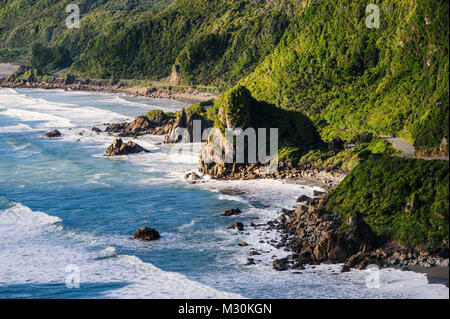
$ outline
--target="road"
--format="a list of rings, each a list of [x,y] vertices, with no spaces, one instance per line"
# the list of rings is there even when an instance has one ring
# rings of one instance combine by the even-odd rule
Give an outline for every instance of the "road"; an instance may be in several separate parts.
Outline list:
[[[449,158],[447,157],[419,157],[415,156],[415,150],[414,146],[413,146],[404,140],[403,139],[386,136],[380,136],[380,138],[384,139],[392,143],[393,147],[403,153],[398,154],[395,154],[395,156],[404,157],[412,157],[427,160],[442,159],[449,160]]]

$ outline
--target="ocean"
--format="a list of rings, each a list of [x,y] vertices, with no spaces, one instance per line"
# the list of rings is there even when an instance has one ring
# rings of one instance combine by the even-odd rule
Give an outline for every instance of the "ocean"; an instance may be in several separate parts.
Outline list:
[[[56,90],[0,88],[0,298],[449,298],[449,289],[442,284],[430,284],[425,274],[385,268],[376,273],[377,285],[368,284],[368,278],[373,278],[373,272],[355,270],[340,274],[340,265],[307,266],[301,273],[294,271],[276,272],[271,266],[273,259],[286,256],[289,252],[273,247],[269,241],[278,234],[248,227],[241,233],[226,228],[236,221],[262,223],[277,217],[281,208],[292,208],[301,194],[311,196],[318,187],[272,180],[234,181],[217,181],[208,179],[200,183],[190,184],[184,180],[184,173],[197,170],[198,155],[195,151],[181,156],[177,151],[181,145],[164,145],[162,136],[145,136],[131,139],[152,152],[109,158],[102,155],[115,138],[104,133],[98,134],[90,130],[94,126],[104,129],[106,123],[130,120],[152,109],[175,111],[188,105],[174,100],[142,98],[113,94]],[[132,241],[133,233],[141,226],[153,227],[161,233],[160,240],[150,242]],[[256,265],[246,266],[250,248],[262,249],[263,255],[255,256]],[[219,215],[228,208],[240,208],[244,214],[232,218]],[[41,135],[56,128],[62,133],[62,138],[48,139]],[[79,279],[79,284],[71,285],[73,276]],[[247,247],[237,246],[242,241],[249,243]]]

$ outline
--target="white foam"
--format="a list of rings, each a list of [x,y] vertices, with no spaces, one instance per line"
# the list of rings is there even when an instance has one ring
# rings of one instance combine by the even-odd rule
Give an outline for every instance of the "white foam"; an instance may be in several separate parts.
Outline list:
[[[28,125],[20,123],[19,124],[11,126],[0,126],[0,133],[16,133],[33,131],[33,128]]]
[[[75,104],[51,102],[41,98],[34,98],[21,94],[14,90],[0,90],[0,107],[3,109],[0,114],[18,119],[22,121],[42,121],[46,123],[37,125],[38,128],[66,128],[80,126],[89,126],[101,124],[105,122],[112,122],[129,120],[129,117],[110,111],[88,106],[84,106]]]
[[[164,271],[149,263],[145,263],[135,256],[127,255],[117,255],[115,247],[108,246],[98,251],[93,251],[88,247],[97,245],[103,241],[90,235],[86,236],[63,232],[63,227],[54,224],[62,221],[57,217],[48,215],[44,213],[31,211],[27,206],[16,204],[10,208],[0,211],[0,286],[19,284],[64,284],[67,276],[67,266],[72,265],[77,266],[80,272],[81,286],[91,283],[118,283],[124,287],[106,292],[102,297],[111,298],[241,298],[240,295],[223,292],[188,279],[183,275]]]

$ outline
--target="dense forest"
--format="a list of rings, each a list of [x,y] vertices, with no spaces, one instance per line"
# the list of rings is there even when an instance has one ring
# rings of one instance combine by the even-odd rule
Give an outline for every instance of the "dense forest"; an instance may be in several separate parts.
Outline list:
[[[406,0],[374,1],[380,8],[380,28],[366,27],[366,4],[359,1],[339,0],[320,1],[302,0],[189,0],[117,1],[113,0],[79,1],[81,12],[80,29],[65,27],[67,1],[40,0],[36,1],[15,0],[0,3],[0,59],[32,63],[43,73],[52,72],[71,61],[71,72],[86,77],[108,79],[144,79],[166,81],[176,65],[183,85],[198,86],[215,86],[224,92],[238,84],[246,87],[255,98],[289,110],[300,111],[310,117],[325,141],[340,137],[345,140],[361,132],[369,132],[379,135],[399,136],[414,144],[422,154],[430,154],[440,149],[448,152],[448,116],[449,112],[448,89],[448,2],[441,0],[422,1]],[[33,52],[49,52],[33,56]],[[45,58],[54,62],[45,63]]]
[[[409,247],[420,245],[433,249],[440,247],[448,247],[449,243],[448,230],[449,206],[448,202],[449,190],[449,162],[444,160],[426,161],[415,159],[403,159],[395,157],[382,155],[372,155],[371,160],[365,161],[354,169],[346,178],[328,197],[327,209],[343,220],[347,220],[349,216],[359,214],[378,235],[395,240]]]

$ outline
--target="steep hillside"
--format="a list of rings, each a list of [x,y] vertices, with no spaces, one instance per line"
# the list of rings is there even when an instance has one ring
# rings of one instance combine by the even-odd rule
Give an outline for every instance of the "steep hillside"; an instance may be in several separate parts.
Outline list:
[[[0,59],[26,60],[31,47],[36,42],[48,46],[59,46],[69,51],[75,62],[73,69],[87,76],[98,78],[136,78],[157,80],[169,76],[174,65],[178,65],[180,79],[182,84],[198,85],[199,84],[231,87],[240,79],[251,72],[262,59],[273,50],[294,16],[296,4],[302,1],[279,0],[269,1],[209,0],[97,1],[80,1],[81,14],[80,29],[67,29],[65,25],[65,6],[72,1],[50,1],[46,0],[32,1],[0,1]]]
[[[354,169],[335,190],[328,195],[327,210],[338,216],[343,220],[347,220],[350,216],[359,214],[377,234],[397,241],[409,247],[420,246],[430,249],[448,247],[449,241],[448,225],[449,213],[448,199],[449,193],[449,166],[448,161],[440,160],[427,161],[416,159],[402,159],[397,157],[381,156],[372,156],[370,160],[365,161]]]
[[[171,80],[171,84],[218,86],[225,91],[238,83],[248,88],[256,99],[274,104],[279,107],[303,112],[311,118],[319,130],[323,139],[328,141],[338,136],[346,140],[357,133],[364,132],[401,137],[414,144],[420,154],[448,154],[449,89],[448,36],[448,2],[444,0],[416,1],[385,0],[375,1],[381,9],[381,25],[379,29],[366,27],[366,3],[347,0],[313,1],[309,0],[176,0],[80,1],[82,19],[80,29],[67,29],[64,23],[66,15],[64,8],[70,0],[0,1],[0,59],[26,60],[33,44],[43,43],[42,52],[61,52],[69,54],[72,61],[72,71],[89,78]],[[56,66],[37,63],[43,70],[52,71]]]
[[[213,0],[177,0],[159,14],[132,24],[115,24],[110,26],[81,57],[75,68],[83,73],[96,77],[140,77],[158,79],[168,76],[176,63],[179,68],[181,83],[193,85],[208,85],[229,86],[252,71],[260,60],[272,51],[289,24],[289,17],[293,15],[294,6],[287,0],[262,1]]]
[[[80,29],[68,29],[65,24],[66,17],[70,15],[66,11],[66,6],[75,2],[68,0],[39,0],[35,1],[25,0],[1,0],[0,5],[0,60],[26,61],[31,47],[34,43],[39,43],[45,46],[60,46],[69,51],[72,57],[76,57],[84,51],[89,45],[103,30],[107,26],[120,21],[130,23],[135,19],[154,14],[164,9],[172,0],[129,0],[125,1],[113,0],[101,0],[93,1],[81,0],[75,3],[79,5],[81,18]]]
[[[448,89],[448,2],[439,0],[425,1],[375,1],[381,9],[381,28],[366,28],[366,4],[358,1],[333,0],[311,2],[298,16],[285,33],[279,45],[257,68],[254,72],[242,81],[256,98],[273,103],[280,107],[302,111],[309,115],[322,130],[322,137],[331,139],[348,131],[370,131],[375,133],[403,137],[413,142],[416,147],[425,153],[439,146],[445,137],[448,142],[448,116],[449,112]],[[449,149],[444,140],[443,148]]]

